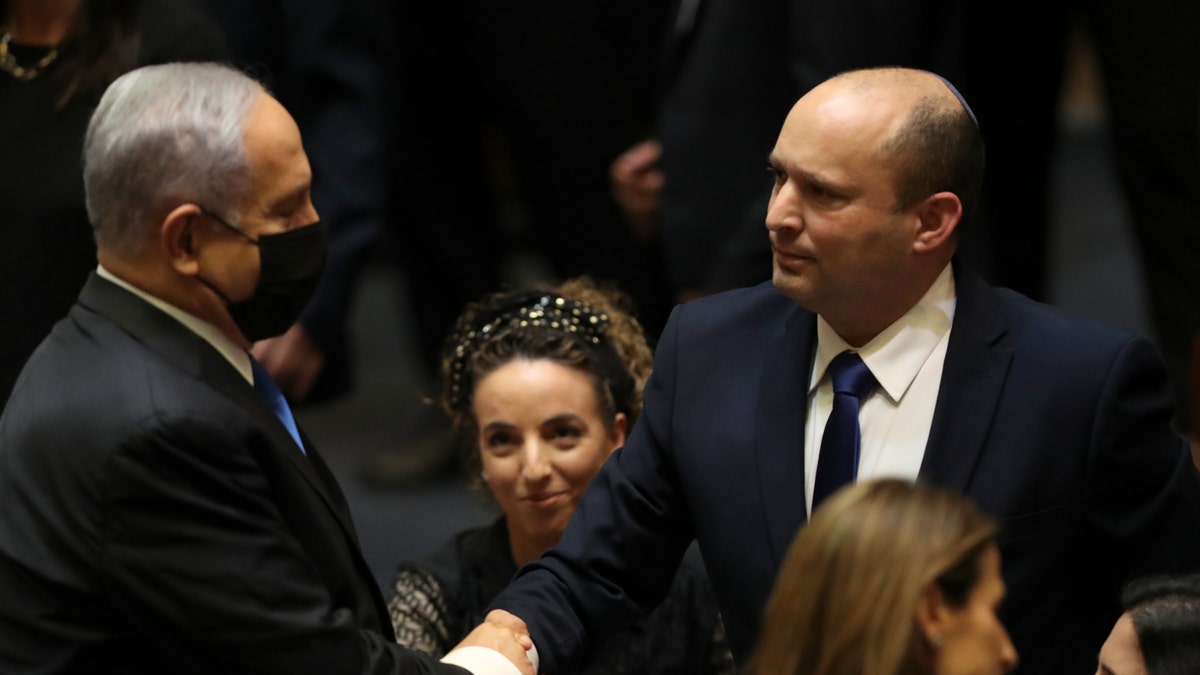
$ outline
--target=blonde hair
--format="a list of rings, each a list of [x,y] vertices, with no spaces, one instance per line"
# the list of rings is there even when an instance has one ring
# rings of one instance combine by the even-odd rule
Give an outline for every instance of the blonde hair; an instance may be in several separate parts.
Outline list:
[[[931,584],[937,584],[949,605],[964,605],[979,575],[979,560],[994,540],[996,525],[965,497],[941,488],[894,479],[878,479],[843,488],[821,505],[791,545],[766,608],[760,640],[748,671],[756,675],[927,675],[931,670],[932,653],[914,619],[919,598]]]

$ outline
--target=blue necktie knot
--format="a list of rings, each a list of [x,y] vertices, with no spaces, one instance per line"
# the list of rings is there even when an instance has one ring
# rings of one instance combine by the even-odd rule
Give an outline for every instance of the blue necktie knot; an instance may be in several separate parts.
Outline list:
[[[857,353],[849,351],[844,351],[834,358],[829,365],[829,370],[835,394],[847,394],[853,396],[860,401],[870,394],[877,386],[877,381],[865,363]]]
[[[307,454],[300,436],[299,431],[285,396],[275,383],[261,363],[252,357],[250,358],[253,376],[253,387],[263,400],[268,404],[292,437],[303,454]]]

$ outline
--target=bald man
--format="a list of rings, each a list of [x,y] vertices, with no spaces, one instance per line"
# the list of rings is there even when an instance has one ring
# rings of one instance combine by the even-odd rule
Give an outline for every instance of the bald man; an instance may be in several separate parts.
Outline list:
[[[1200,567],[1200,482],[1183,440],[1169,430],[1172,404],[1162,360],[1146,340],[988,286],[954,257],[961,231],[974,214],[985,158],[979,129],[966,103],[946,81],[927,72],[894,68],[845,72],[814,88],[792,107],[768,161],[775,180],[766,220],[774,255],[773,282],[695,301],[676,308],[657,348],[655,370],[645,393],[645,410],[624,448],[612,456],[592,483],[558,546],[522,569],[488,616],[500,625],[524,619],[546,675],[570,673],[610,628],[650,609],[661,599],[684,550],[696,539],[716,592],[736,658],[744,664],[758,637],[760,617],[787,546],[821,497],[850,480],[896,475],[961,490],[1001,522],[1000,544],[1009,596],[1001,612],[1021,657],[1021,673],[1088,672],[1119,610],[1119,588],[1134,575]],[[831,383],[848,368],[868,377],[850,409]]]

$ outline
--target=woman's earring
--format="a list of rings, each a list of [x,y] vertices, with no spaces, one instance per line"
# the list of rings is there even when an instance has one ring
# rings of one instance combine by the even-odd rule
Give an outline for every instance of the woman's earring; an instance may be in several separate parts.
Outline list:
[[[941,647],[945,639],[938,633],[931,633],[928,637],[929,641],[934,648]]]
[[[488,477],[485,470],[480,470],[479,475],[480,479],[484,482],[486,483],[488,481]]]

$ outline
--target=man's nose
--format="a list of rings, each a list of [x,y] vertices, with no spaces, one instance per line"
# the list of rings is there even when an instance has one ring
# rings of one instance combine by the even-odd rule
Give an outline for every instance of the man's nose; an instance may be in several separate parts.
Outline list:
[[[788,228],[800,229],[803,223],[800,212],[798,195],[790,180],[777,188],[773,193],[768,204],[765,224],[768,230],[773,232]]]

